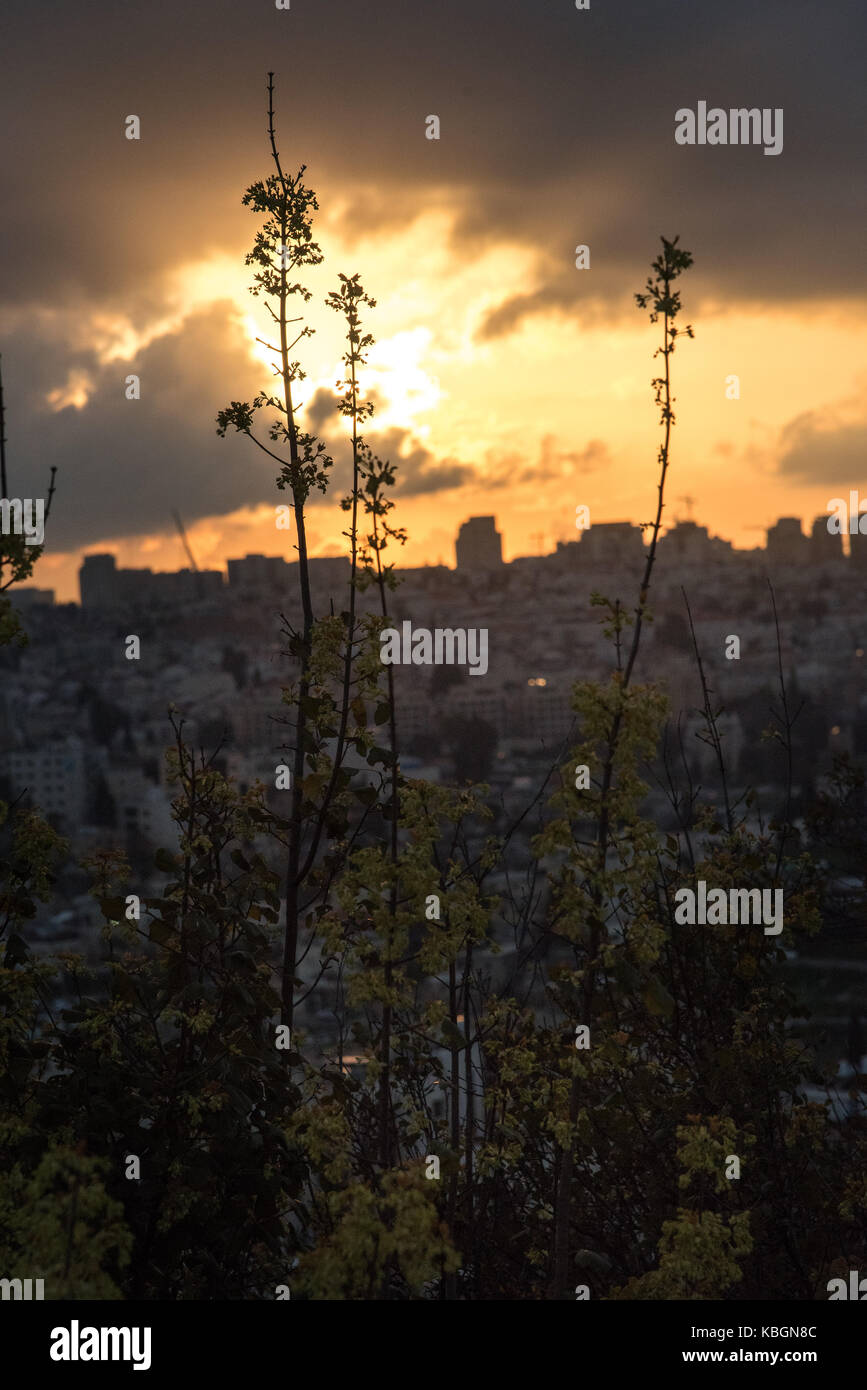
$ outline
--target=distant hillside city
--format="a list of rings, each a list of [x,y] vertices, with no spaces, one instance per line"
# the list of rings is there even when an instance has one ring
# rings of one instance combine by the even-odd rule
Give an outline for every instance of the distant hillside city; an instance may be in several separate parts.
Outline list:
[[[297,563],[278,556],[252,555],[227,561],[227,572],[185,568],[172,572],[155,572],[149,568],[118,569],[112,553],[86,555],[79,572],[81,605],[86,608],[129,606],[148,603],[201,601],[219,597],[226,591],[291,589]],[[577,541],[557,542],[556,551],[548,555],[519,557],[510,562],[503,561],[502,540],[494,516],[472,517],[460,527],[455,545],[456,571],[442,565],[400,569],[405,582],[411,583],[466,572],[477,574],[536,572],[554,576],[567,568],[628,571],[645,553],[643,529],[629,522],[600,523],[587,527]],[[867,510],[863,528],[849,538],[850,554],[844,554],[843,536],[829,530],[827,513],[816,517],[807,535],[798,517],[781,517],[766,531],[766,546],[742,551],[691,520],[679,520],[660,538],[659,556],[682,567],[754,562],[775,570],[851,563],[852,572],[867,572]],[[312,557],[310,565],[319,582],[338,586],[346,582],[349,570],[348,558]],[[16,604],[23,610],[55,602],[54,590],[23,586],[15,591]]]
[[[259,779],[268,784],[291,737],[280,689],[297,675],[280,634],[281,614],[291,623],[300,617],[296,563],[263,554],[228,560],[228,571],[118,569],[113,554],[87,554],[80,569],[81,604],[54,605],[51,591],[23,588],[11,592],[33,637],[29,647],[0,652],[0,796],[27,796],[81,847],[113,837],[145,847],[174,838],[163,764],[171,734],[167,706],[176,707],[191,742],[219,750],[226,771],[244,787]],[[643,641],[637,677],[665,683],[678,740],[696,776],[713,777],[713,752],[701,738],[701,698],[690,622],[721,716],[730,775],[777,784],[778,752],[760,739],[777,696],[778,654],[770,582],[777,609],[783,666],[798,706],[796,770],[803,788],[829,770],[835,752],[867,756],[867,697],[863,672],[867,645],[867,536],[850,536],[850,554],[820,516],[806,535],[798,518],[782,518],[768,530],[766,547],[740,551],[691,520],[681,520],[661,538],[651,589],[652,622]],[[506,800],[524,793],[541,767],[558,756],[574,725],[569,693],[576,679],[605,679],[616,657],[590,598],[594,590],[633,608],[646,555],[641,527],[625,522],[595,524],[551,554],[504,560],[494,516],[479,516],[460,526],[455,564],[403,569],[392,602],[392,620],[422,627],[487,628],[490,667],[479,680],[457,666],[394,667],[401,765],[435,780],[488,780]],[[339,556],[310,560],[316,615],[344,609],[350,562]],[[140,637],[141,659],[126,660],[125,638]],[[725,656],[730,636],[738,637],[739,657]],[[360,595],[361,610],[375,607],[371,595]]]

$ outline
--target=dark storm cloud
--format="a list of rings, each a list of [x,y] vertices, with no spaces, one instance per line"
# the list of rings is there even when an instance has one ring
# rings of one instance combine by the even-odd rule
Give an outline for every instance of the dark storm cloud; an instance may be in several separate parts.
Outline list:
[[[444,491],[467,483],[484,481],[498,486],[498,480],[468,464],[449,459],[441,460],[407,429],[402,427],[392,427],[381,430],[366,428],[363,437],[375,456],[392,463],[395,469],[394,495],[408,497]],[[325,388],[319,388],[306,407],[308,426],[325,441],[333,460],[330,476],[330,489],[324,500],[331,500],[349,490],[352,478],[351,457],[342,418],[336,408],[336,397]],[[315,505],[323,500],[322,494],[313,492],[310,496],[310,504]]]
[[[609,466],[611,460],[607,447],[602,440],[592,438],[582,450],[558,449],[556,437],[547,433],[540,439],[538,460],[535,465],[515,473],[514,482],[535,482],[567,475],[573,477],[592,472]]]
[[[172,508],[177,508],[187,521],[275,498],[276,463],[234,432],[222,440],[216,434],[215,415],[226,403],[215,384],[228,379],[238,384],[237,395],[251,399],[258,388],[260,369],[249,357],[245,337],[227,304],[217,304],[187,317],[177,330],[156,339],[138,354],[134,363],[114,362],[103,367],[79,351],[68,365],[89,378],[93,388],[86,406],[36,413],[34,405],[57,377],[55,359],[51,359],[52,377],[43,379],[47,359],[19,334],[15,343],[26,345],[3,376],[8,405],[10,494],[42,496],[51,465],[58,468],[56,501],[50,520],[50,547],[61,550],[96,540],[170,529]],[[126,400],[126,377],[133,372],[140,377],[140,400]]]
[[[243,186],[265,169],[263,81],[268,67],[277,71],[281,151],[289,163],[304,161],[324,203],[348,196],[347,230],[382,230],[417,213],[420,200],[451,201],[461,208],[456,253],[512,237],[533,247],[549,262],[538,304],[584,302],[589,290],[573,267],[573,245],[588,241],[600,276],[612,269],[611,287],[642,268],[659,235],[680,232],[716,294],[776,298],[863,291],[861,152],[865,105],[862,58],[867,16],[862,0],[775,0],[698,4],[691,0],[598,0],[584,13],[565,0],[442,0],[434,6],[382,0],[372,9],[353,0],[302,0],[289,11],[222,0],[204,6],[183,0],[170,10],[93,0],[83,8],[6,0],[2,245],[11,296],[63,296],[78,287],[94,296],[147,295],[148,281],[164,264],[214,248],[234,248],[251,220],[237,205]],[[698,102],[784,108],[785,140],[782,156],[767,159],[758,148],[675,146],[674,111]],[[133,111],[143,120],[140,143],[123,139],[123,117]],[[441,116],[441,140],[424,140],[424,116]],[[504,304],[527,293],[526,287],[504,285]],[[533,301],[503,312],[507,326]]]
[[[335,392],[323,387],[319,387],[305,407],[309,429],[312,433],[320,434],[327,423],[333,429],[340,418],[338,411],[338,400]]]
[[[438,461],[426,447],[411,437],[408,431],[399,427],[368,436],[371,446],[376,454],[395,463],[395,493],[399,496],[407,497],[442,491],[480,480],[480,474],[472,466],[453,460]]]
[[[1,341],[27,455],[40,469],[55,458],[74,482],[54,529],[69,542],[157,525],[173,504],[192,517],[272,496],[272,462],[212,435],[213,382],[249,380],[250,364],[226,316],[211,321],[211,338],[196,323],[151,349],[150,390],[134,405],[90,362],[97,392],[86,410],[46,414],[37,384],[89,366],[63,329],[77,313],[124,314],[138,326],[164,311],[164,271],[221,250],[239,256],[252,240],[256,220],[239,203],[245,185],[269,171],[264,133],[265,73],[277,73],[279,147],[287,165],[309,164],[307,178],[363,259],[364,237],[390,233],[431,206],[456,214],[450,250],[458,263],[508,241],[532,250],[537,268],[529,283],[506,282],[480,333],[502,337],[533,314],[560,312],[587,322],[630,312],[661,234],[675,235],[695,254],[687,314],[706,296],[727,305],[865,294],[863,158],[865,8],[862,0],[717,0],[596,0],[582,13],[568,0],[441,0],[432,6],[399,0],[301,0],[282,12],[265,0],[121,6],[114,0],[92,0],[85,6],[3,0],[1,305],[32,324]],[[785,109],[783,154],[770,159],[758,148],[676,146],[674,112],[698,103]],[[423,450],[407,459],[401,486],[408,495],[467,480],[466,464],[428,459]],[[424,139],[424,117],[434,112],[442,121],[440,141]],[[574,247],[591,245],[591,271],[574,269]],[[141,141],[124,139],[124,117],[141,117]],[[124,411],[139,410],[134,432]]]
[[[554,435],[546,434],[539,440],[537,460],[527,467],[524,458],[512,452],[493,449],[488,451],[485,466],[481,468],[452,459],[440,460],[406,429],[394,428],[368,438],[378,456],[391,459],[396,465],[395,493],[406,497],[442,491],[465,485],[483,486],[489,490],[517,484],[537,483],[543,480],[592,472],[609,465],[610,459],[607,448],[601,440],[592,440],[581,450],[561,449]]]
[[[610,465],[610,456],[606,445],[598,439],[591,440],[580,450],[559,448],[557,438],[549,433],[540,438],[537,460],[528,466],[524,455],[498,449],[488,449],[484,468],[452,459],[441,460],[409,430],[400,426],[383,430],[367,429],[363,437],[375,455],[392,463],[395,468],[394,494],[398,497],[412,497],[445,491],[466,485],[483,486],[489,490],[517,484],[537,483],[543,480],[593,472]],[[317,428],[329,447],[334,461],[331,475],[332,495],[347,491],[351,485],[351,465],[345,434],[341,432],[334,395],[320,387],[307,407],[309,422]],[[322,498],[312,493],[309,501],[314,505]]]
[[[781,475],[812,484],[826,484],[831,487],[864,483],[867,478],[867,421],[843,422],[828,412],[808,411],[788,422],[781,431],[779,444],[780,454],[778,469]]]

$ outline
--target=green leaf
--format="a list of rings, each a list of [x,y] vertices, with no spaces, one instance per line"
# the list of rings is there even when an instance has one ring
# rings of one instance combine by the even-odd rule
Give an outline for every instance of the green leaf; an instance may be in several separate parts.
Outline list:
[[[466,1040],[463,1032],[447,1018],[441,1025],[441,1033],[443,1038],[446,1042],[450,1049],[457,1048],[462,1048],[466,1046]]]
[[[671,996],[659,980],[655,977],[651,977],[648,982],[643,993],[643,1000],[646,1007],[651,1014],[668,1018],[672,1016],[675,1008],[674,1001]]]

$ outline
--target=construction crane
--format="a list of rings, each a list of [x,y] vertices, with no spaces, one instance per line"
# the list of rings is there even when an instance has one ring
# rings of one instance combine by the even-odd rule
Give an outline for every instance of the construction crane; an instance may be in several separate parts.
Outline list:
[[[687,516],[689,520],[692,520],[692,510],[695,499],[689,495],[685,495],[677,498],[678,502],[683,502],[687,508]]]
[[[181,517],[177,511],[173,511],[172,515],[193,571],[198,573],[198,567],[189,543],[188,538]]]

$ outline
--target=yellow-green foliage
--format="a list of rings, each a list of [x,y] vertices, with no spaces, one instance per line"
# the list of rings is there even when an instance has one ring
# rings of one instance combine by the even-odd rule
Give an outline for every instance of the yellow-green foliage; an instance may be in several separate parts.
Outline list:
[[[44,1278],[46,1299],[115,1300],[122,1297],[108,1269],[122,1270],[129,1262],[133,1238],[124,1223],[122,1205],[108,1196],[102,1178],[106,1164],[59,1143],[45,1153],[31,1177],[26,1178],[18,1165],[0,1177],[0,1265],[6,1278]]]
[[[679,1207],[676,1219],[663,1222],[658,1268],[634,1279],[612,1294],[612,1298],[691,1300],[724,1298],[742,1278],[741,1259],[753,1251],[749,1211],[740,1211],[728,1216],[718,1211]],[[726,1193],[737,1202],[738,1180],[725,1179],[726,1157],[735,1153],[743,1160],[744,1152],[756,1142],[752,1136],[739,1136],[731,1118],[713,1116],[704,1121],[699,1117],[691,1117],[691,1123],[677,1127],[678,1160],[682,1169],[677,1184],[683,1192],[700,1183],[718,1195]]]
[[[426,1283],[458,1268],[460,1262],[434,1204],[434,1183],[426,1181],[420,1167],[383,1173],[380,1188],[359,1181],[324,1197],[332,1229],[313,1252],[301,1259],[297,1279],[298,1291],[313,1299],[364,1300],[380,1298],[385,1279],[405,1282],[411,1294],[420,1295]]]
[[[694,1300],[723,1299],[742,1278],[742,1269],[738,1261],[753,1250],[749,1213],[740,1213],[728,1218],[711,1211],[699,1212],[679,1207],[676,1220],[663,1222],[663,1234],[659,1244],[660,1263],[658,1269],[634,1279],[611,1295],[613,1299]]]

